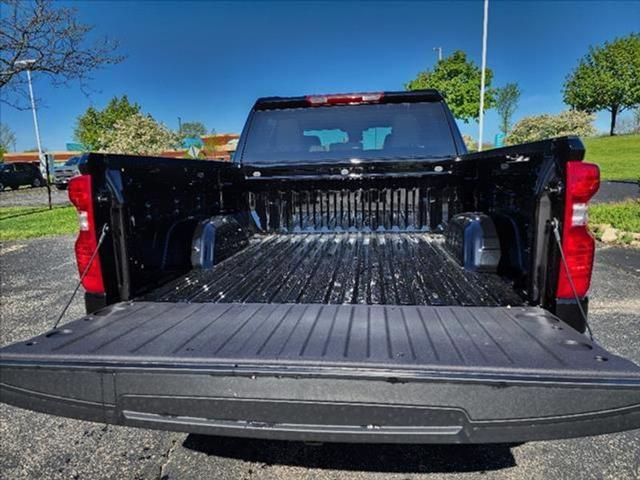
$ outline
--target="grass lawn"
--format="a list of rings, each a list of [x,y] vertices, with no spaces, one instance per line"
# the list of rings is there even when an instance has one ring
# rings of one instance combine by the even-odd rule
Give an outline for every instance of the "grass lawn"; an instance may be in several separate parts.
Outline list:
[[[601,225],[610,225],[621,232],[617,242],[625,244],[631,243],[634,233],[640,233],[640,200],[630,200],[624,202],[593,205],[589,207],[589,221],[596,238],[600,239],[604,230]]]
[[[626,135],[595,137],[583,139],[586,149],[586,161],[596,163],[601,167],[601,180],[631,180],[638,181],[640,178],[640,135],[634,134],[632,135]]]
[[[54,207],[53,211],[45,207],[0,207],[0,241],[16,240],[46,236],[51,235],[72,234],[78,231],[78,223],[76,211],[74,207]]]

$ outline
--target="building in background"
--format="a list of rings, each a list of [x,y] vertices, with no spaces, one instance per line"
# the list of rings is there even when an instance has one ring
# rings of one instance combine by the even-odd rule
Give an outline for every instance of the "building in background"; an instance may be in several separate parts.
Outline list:
[[[237,147],[238,142],[240,135],[235,133],[224,133],[220,134],[216,134],[206,135],[201,137],[204,143],[204,151],[207,159],[224,160],[228,161],[232,159]]]
[[[215,160],[230,161],[235,153],[240,135],[233,133],[226,133],[222,134],[212,134],[201,137],[204,145],[202,149],[200,158],[207,160]],[[10,163],[19,162],[39,162],[38,151],[33,152],[8,152],[4,154],[4,162]],[[82,155],[82,151],[72,150],[74,151],[58,151],[44,152],[48,155],[52,155],[54,163],[63,163],[73,156]],[[180,149],[162,152],[157,156],[172,158],[190,158],[188,149]]]
[[[39,155],[37,151],[31,152],[5,152],[2,160],[7,163],[26,162],[39,163]],[[51,151],[49,152],[44,152],[48,155],[52,155],[55,163],[63,163],[73,156],[81,155],[84,152],[76,151]]]

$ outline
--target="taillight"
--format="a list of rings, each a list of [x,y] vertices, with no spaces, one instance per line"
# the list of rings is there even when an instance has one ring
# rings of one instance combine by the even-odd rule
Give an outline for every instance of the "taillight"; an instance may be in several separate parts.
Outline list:
[[[571,275],[576,292],[579,297],[585,297],[589,288],[593,265],[595,246],[595,242],[587,227],[588,219],[588,200],[598,191],[600,181],[599,167],[594,164],[577,161],[569,161],[566,165],[566,183],[565,206],[562,240],[562,245],[568,269]],[[561,262],[559,269],[559,274],[557,288],[557,298],[569,299],[575,297],[567,274],[567,270]]]
[[[68,187],[68,193],[70,201],[77,208],[79,221],[79,233],[75,245],[75,250],[78,269],[80,276],[85,271],[97,247],[97,238],[95,228],[91,177],[87,175],[79,175],[69,180]],[[92,293],[105,293],[100,261],[99,256],[95,255],[82,282],[86,291]]]
[[[334,105],[339,104],[352,104],[375,103],[380,102],[385,94],[379,92],[373,93],[358,93],[342,94],[320,95],[311,95],[306,97],[307,103],[312,106]]]

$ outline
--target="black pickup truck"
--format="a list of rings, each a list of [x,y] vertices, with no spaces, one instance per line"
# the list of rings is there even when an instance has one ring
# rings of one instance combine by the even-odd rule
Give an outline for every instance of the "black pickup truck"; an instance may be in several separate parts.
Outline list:
[[[19,407],[97,422],[207,434],[314,441],[438,443],[511,442],[597,434],[640,427],[640,367],[603,349],[587,335],[588,292],[594,257],[594,241],[587,229],[586,204],[599,187],[599,168],[583,161],[584,147],[578,138],[567,137],[470,154],[440,93],[423,91],[261,98],[251,110],[233,162],[167,159],[90,153],[81,160],[81,174],[69,182],[69,195],[81,218],[76,253],[85,293],[87,316],[0,350],[0,400]]]

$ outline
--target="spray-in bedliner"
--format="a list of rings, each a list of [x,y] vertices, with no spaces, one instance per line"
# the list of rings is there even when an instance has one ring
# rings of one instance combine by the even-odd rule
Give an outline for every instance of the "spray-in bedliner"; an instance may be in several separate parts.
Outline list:
[[[442,236],[435,233],[395,233],[275,234],[254,236],[249,247],[209,269],[196,269],[147,295],[144,300],[175,302],[319,303],[330,304],[507,306],[523,305],[522,299],[509,284],[496,275],[471,272],[461,267],[445,249]]]

